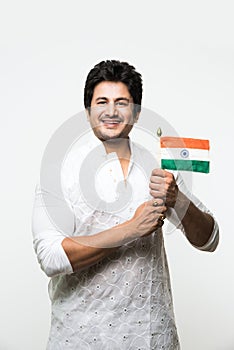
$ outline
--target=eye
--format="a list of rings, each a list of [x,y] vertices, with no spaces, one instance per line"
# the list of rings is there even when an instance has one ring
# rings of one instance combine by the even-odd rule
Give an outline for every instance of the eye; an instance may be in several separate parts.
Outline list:
[[[116,105],[121,107],[125,107],[129,105],[129,102],[127,101],[120,101],[116,102]]]
[[[98,103],[98,105],[102,105],[106,104],[106,101],[102,100],[104,101],[98,101],[97,105]]]

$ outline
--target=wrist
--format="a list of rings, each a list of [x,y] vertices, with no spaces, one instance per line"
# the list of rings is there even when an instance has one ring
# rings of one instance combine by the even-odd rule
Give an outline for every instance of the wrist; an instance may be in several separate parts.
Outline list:
[[[189,207],[190,203],[190,201],[182,192],[178,191],[176,201],[174,206],[174,210],[175,210],[178,217],[182,220],[186,213]]]

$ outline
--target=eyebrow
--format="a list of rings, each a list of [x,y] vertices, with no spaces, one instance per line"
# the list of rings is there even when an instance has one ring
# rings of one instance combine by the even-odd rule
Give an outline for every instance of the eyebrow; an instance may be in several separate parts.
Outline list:
[[[116,101],[124,100],[128,102],[130,101],[129,98],[121,97],[117,98],[114,100]],[[97,101],[102,100],[108,100],[108,98],[106,97],[99,97],[95,100]]]
[[[117,98],[116,101],[123,100],[127,101],[128,103],[130,101],[129,98],[121,97],[119,98]]]

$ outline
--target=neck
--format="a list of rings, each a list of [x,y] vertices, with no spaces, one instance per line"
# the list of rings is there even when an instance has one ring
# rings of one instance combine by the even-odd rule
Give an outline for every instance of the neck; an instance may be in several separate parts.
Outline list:
[[[129,142],[129,138],[116,138],[118,139],[113,139],[105,141],[103,143],[107,153],[109,153],[116,152],[116,153],[118,156],[118,158],[130,159],[131,152],[130,149]]]

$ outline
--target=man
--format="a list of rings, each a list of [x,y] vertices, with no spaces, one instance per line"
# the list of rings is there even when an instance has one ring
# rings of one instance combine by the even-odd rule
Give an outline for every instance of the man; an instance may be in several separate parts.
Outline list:
[[[142,77],[129,63],[113,60],[100,62],[88,73],[84,93],[84,102],[88,119],[94,134],[87,143],[69,152],[62,166],[61,175],[64,199],[73,214],[66,220],[67,230],[62,230],[53,223],[48,214],[50,210],[43,199],[48,190],[38,187],[36,194],[33,219],[34,247],[42,268],[51,279],[49,289],[52,306],[52,320],[47,350],[67,349],[170,349],[175,350],[180,348],[174,317],[168,266],[163,241],[162,228],[165,218],[181,229],[192,245],[198,249],[208,251],[214,251],[218,243],[218,226],[213,216],[205,206],[186,189],[180,174],[152,167],[151,174],[144,170],[144,163],[150,163],[146,150],[132,142],[129,135],[140,114],[142,94]],[[85,162],[92,151],[100,165],[95,174],[95,189],[91,185],[91,181],[85,182],[92,168]],[[93,202],[89,195],[96,191]],[[59,215],[63,217],[63,213],[60,208]],[[117,187],[122,182],[122,188]]]

